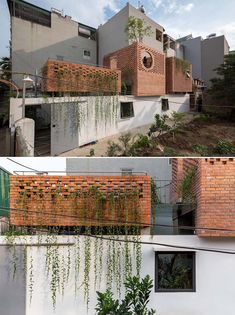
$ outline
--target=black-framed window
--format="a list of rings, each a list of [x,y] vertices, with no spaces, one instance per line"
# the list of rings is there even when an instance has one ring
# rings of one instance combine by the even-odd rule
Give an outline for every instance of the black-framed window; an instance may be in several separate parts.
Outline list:
[[[134,117],[134,113],[133,102],[121,102],[120,105],[120,115],[121,119],[129,118]]]
[[[196,288],[195,283],[196,276],[195,265],[195,252],[188,252],[168,251],[164,252],[155,252],[155,292],[195,292]]]
[[[166,111],[169,110],[169,100],[167,99],[163,98],[161,99],[162,107],[162,111]]]

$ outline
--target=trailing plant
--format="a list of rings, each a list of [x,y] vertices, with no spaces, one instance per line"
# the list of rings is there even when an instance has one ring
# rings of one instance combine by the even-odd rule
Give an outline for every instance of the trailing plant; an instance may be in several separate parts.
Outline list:
[[[157,186],[153,178],[151,178],[151,201],[152,205],[158,204],[160,203],[160,199],[158,195],[158,191]]]
[[[183,203],[191,203],[195,201],[193,196],[192,193],[192,185],[195,178],[196,173],[197,169],[196,167],[193,167],[189,169],[188,170],[183,178],[181,182],[180,189],[181,194]]]
[[[190,64],[187,60],[183,60],[178,58],[176,58],[176,67],[177,71],[182,71],[184,73],[189,70],[190,70]]]

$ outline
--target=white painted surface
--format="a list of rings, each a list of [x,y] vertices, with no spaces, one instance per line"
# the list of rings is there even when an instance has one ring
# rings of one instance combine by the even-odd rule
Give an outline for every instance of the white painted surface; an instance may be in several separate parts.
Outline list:
[[[51,106],[51,154],[56,155],[78,147],[91,142],[119,133],[126,132],[131,129],[153,123],[155,114],[167,114],[169,117],[173,111],[182,112],[189,112],[189,94],[182,95],[166,95],[163,97],[169,99],[169,111],[162,111],[161,97],[108,96],[100,96],[68,97],[70,96],[51,98],[26,98],[26,105],[34,105],[43,104],[44,109]],[[22,107],[22,99],[17,99],[11,98],[10,105],[10,127],[13,127],[17,119],[21,119]],[[122,119],[120,117],[120,102],[133,102],[134,112],[134,117]],[[80,123],[78,126],[78,119]],[[80,121],[78,118],[80,115]]]
[[[35,132],[35,121],[32,119],[27,118],[23,118],[15,122],[15,127],[18,128],[19,128],[19,134],[21,138],[22,136],[22,141],[21,141],[24,146],[24,150],[26,154],[27,151],[27,156],[32,157],[34,156],[34,152]]]
[[[234,294],[235,286],[235,276],[234,271],[235,259],[235,255],[222,254],[196,251],[196,292],[158,293],[152,292],[149,306],[156,308],[158,315],[210,315],[233,314],[235,306]],[[96,295],[94,285],[93,268],[90,274],[91,279],[90,296],[91,299],[88,314],[86,311],[86,306],[83,300],[83,293],[82,288],[76,300],[74,294],[74,275],[72,269],[68,283],[65,288],[65,293],[64,297],[59,297],[55,311],[53,311],[49,286],[48,279],[45,273],[44,262],[45,247],[41,246],[37,247],[28,247],[28,262],[32,254],[34,264],[34,281],[33,297],[31,305],[29,303],[29,274],[27,281],[27,298],[26,315],[63,315],[72,315],[83,314],[94,315],[94,308],[96,304]],[[142,236],[142,240],[173,245],[230,250],[235,250],[235,245],[234,238],[223,239],[219,238],[203,239],[196,236],[155,236],[152,238],[149,236]],[[175,250],[168,247],[155,245],[142,245],[142,274],[143,278],[148,273],[154,279],[155,255],[155,250]],[[69,237],[65,242],[65,238],[58,237],[58,242],[64,244],[73,242],[73,238]],[[61,255],[68,253],[68,246],[60,246],[59,248]],[[104,290],[105,277],[103,272],[103,281],[99,289]],[[32,243],[37,243],[37,237],[33,237],[28,241]],[[78,283],[82,284],[82,273]],[[0,243],[3,243],[3,237],[0,237]],[[70,247],[72,253],[73,247]],[[10,303],[14,303],[13,299]]]

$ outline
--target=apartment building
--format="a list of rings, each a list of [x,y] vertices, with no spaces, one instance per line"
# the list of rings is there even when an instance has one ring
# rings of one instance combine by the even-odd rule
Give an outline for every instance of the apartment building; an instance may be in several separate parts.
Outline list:
[[[39,77],[33,77],[33,83],[26,83],[26,97],[25,101],[26,109],[26,117],[36,121],[36,134],[41,123],[43,129],[48,126],[48,138],[43,142],[50,141],[50,150],[47,154],[56,155],[111,135],[148,125],[153,122],[155,114],[166,114],[170,116],[173,111],[185,112],[189,111],[189,94],[192,90],[192,69],[190,64],[183,60],[183,54],[182,47],[164,33],[164,28],[147,16],[143,9],[136,9],[128,3],[124,8],[96,30],[90,27],[75,21],[57,10],[48,11],[20,0],[9,0],[8,4],[11,17],[12,59],[13,71],[32,74],[38,73]],[[151,28],[151,33],[140,41],[131,43],[125,31],[130,16],[144,20],[145,24]],[[22,118],[22,99],[12,99],[10,109],[10,126],[13,130],[17,121]],[[13,79],[21,88],[23,85],[23,75],[13,75]],[[34,134],[34,122],[30,134]]]
[[[19,228],[26,226],[33,232],[45,228],[40,236],[25,236],[13,241],[21,245],[27,240],[28,269],[23,269],[18,276],[27,280],[21,282],[21,291],[17,285],[12,289],[12,279],[8,279],[8,288],[18,294],[20,314],[51,314],[52,310],[57,315],[67,312],[73,315],[78,312],[92,314],[97,303],[94,285],[96,277],[93,266],[90,270],[90,301],[88,311],[84,301],[82,285],[83,281],[84,266],[82,263],[78,279],[74,267],[77,244],[73,235],[53,235],[52,247],[58,251],[57,262],[59,266],[64,258],[67,266],[67,257],[71,258],[69,281],[61,282],[64,286],[64,296],[57,291],[56,307],[54,311],[51,298],[50,277],[45,270],[45,261],[49,244],[45,231],[48,226],[54,226],[55,230],[61,234],[68,234],[68,226],[71,232],[75,227],[83,225],[103,226],[109,222],[111,228],[113,219],[118,222],[120,232],[123,223],[120,214],[124,215],[123,208],[128,209],[128,223],[133,222],[132,210],[138,205],[142,230],[141,239],[141,252],[142,260],[141,277],[149,274],[154,281],[154,287],[150,299],[150,305],[162,315],[173,313],[177,315],[187,314],[218,315],[223,311],[230,314],[234,308],[233,296],[234,286],[233,276],[235,247],[234,243],[235,227],[234,215],[235,195],[235,164],[233,158],[183,158],[173,159],[171,166],[168,159],[145,161],[146,171],[150,175],[153,169],[155,176],[162,179],[163,173],[161,164],[166,171],[166,177],[172,181],[168,190],[162,184],[158,186],[158,195],[161,199],[151,209],[150,198],[150,176],[145,174],[137,174],[139,169],[143,170],[144,163],[136,161],[133,172],[130,176],[130,170],[123,171],[121,175],[92,173],[97,163],[92,157],[88,161],[77,159],[67,160],[68,175],[62,176],[35,175],[27,176],[17,175],[11,176],[10,204],[12,209],[10,215],[11,224]],[[102,221],[95,216],[89,217],[98,201],[94,201],[92,195],[88,195],[89,199],[84,203],[82,191],[86,192],[90,185],[96,186],[101,193],[108,194],[121,189],[129,190],[138,188],[139,193],[134,195],[138,203],[134,203],[130,195],[124,208],[119,203],[119,215],[113,208],[102,206],[106,214]],[[80,201],[89,211],[85,218],[81,215],[75,218],[75,214],[82,209],[74,201],[74,194],[78,187],[80,192]],[[108,257],[110,241],[106,240],[103,244],[102,256],[104,260]],[[110,268],[103,262],[101,291],[105,290],[105,270]],[[122,170],[124,165],[129,165],[127,160],[123,162],[118,158],[115,170]],[[80,235],[80,248],[88,244],[85,235]],[[74,286],[77,280],[80,288],[75,299]],[[5,250],[5,256],[10,262],[10,253],[2,245],[1,251]],[[96,261],[94,251],[90,263],[92,267]],[[33,294],[31,288],[32,267],[33,260]],[[17,255],[22,255],[22,246],[17,249]],[[154,229],[146,229],[150,222],[154,225]],[[6,238],[0,237],[1,244],[6,244]],[[95,250],[95,242],[91,242],[91,250]],[[18,262],[22,262],[23,256],[19,256]],[[82,261],[87,254],[80,255]],[[22,205],[26,211],[20,212]],[[6,264],[1,264],[1,268],[6,268]],[[16,304],[11,299],[11,307]],[[84,168],[84,173],[80,171],[80,167]],[[166,193],[169,198],[163,198]]]
[[[21,72],[41,75],[41,70],[48,60],[48,59],[63,60],[69,61],[75,63],[90,64],[97,65],[97,46],[96,29],[78,22],[72,20],[70,16],[65,15],[60,11],[56,9],[49,11],[22,0],[7,0],[11,19],[11,48],[12,72]],[[14,75],[13,79],[18,86],[22,88],[23,83],[21,76]]]
[[[224,56],[229,54],[229,45],[224,35],[220,36],[216,36],[216,34],[211,34],[205,39],[199,36],[195,38],[191,35],[185,37],[176,41],[184,47],[185,54],[185,58],[192,64],[192,74],[194,79],[198,79],[204,82],[207,87],[210,87],[211,83],[210,80],[217,77],[217,75],[215,71],[220,65],[224,63]]]

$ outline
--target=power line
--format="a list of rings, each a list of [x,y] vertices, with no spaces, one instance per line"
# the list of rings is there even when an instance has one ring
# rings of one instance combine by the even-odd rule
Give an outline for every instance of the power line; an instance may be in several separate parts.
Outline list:
[[[208,252],[212,253],[227,254],[235,255],[235,251],[233,250],[224,250],[212,248],[206,248],[190,246],[184,246],[180,245],[163,243],[159,242],[153,242],[129,239],[117,238],[118,237],[112,238],[109,236],[97,235],[83,233],[78,235],[97,239],[101,239],[107,241],[117,242],[120,243],[129,243],[145,245],[154,245],[166,247],[171,248],[187,250],[196,251]],[[38,229],[35,230],[45,232],[45,230],[36,228]],[[50,245],[48,242],[46,246]],[[136,235],[140,237],[142,236],[140,235]],[[57,243],[53,243],[54,246]],[[132,236],[134,235],[130,235],[128,236]]]
[[[12,162],[25,168],[35,172],[40,172],[37,170],[22,164],[18,162],[11,159],[12,158],[7,157],[8,160]]]
[[[9,213],[11,211],[16,211],[23,212],[25,217],[28,213],[45,215],[49,215],[54,217],[58,217],[76,219],[86,221],[96,222],[97,224],[101,223],[104,227],[104,223],[119,223],[125,226],[125,224],[131,224],[136,226],[151,227],[156,227],[177,228],[183,230],[195,230],[195,231],[199,230],[213,231],[224,232],[228,232],[235,233],[235,229],[229,229],[213,227],[188,226],[159,224],[146,222],[132,221],[127,220],[123,221],[119,219],[115,220],[116,219],[107,219],[103,220],[99,219],[94,219],[82,217],[80,217],[76,215],[69,215],[60,213],[40,211],[36,210],[32,210],[19,208],[6,207],[0,206],[1,211]]]

